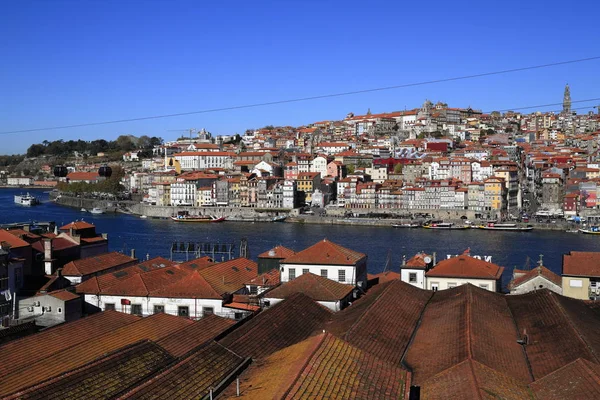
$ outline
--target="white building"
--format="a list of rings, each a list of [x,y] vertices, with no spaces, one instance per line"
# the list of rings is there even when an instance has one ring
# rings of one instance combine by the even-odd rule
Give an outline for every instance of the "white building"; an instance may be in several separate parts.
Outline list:
[[[471,256],[464,254],[459,256],[449,258],[438,263],[431,269],[425,273],[426,283],[426,289],[435,291],[448,289],[468,283],[490,291],[497,292],[501,290],[501,278],[504,268]]]
[[[170,186],[170,198],[172,206],[192,206],[196,205],[197,201],[197,185],[193,182],[185,181],[181,180],[183,181],[173,182]]]
[[[292,180],[285,180],[283,184],[282,193],[283,191],[282,197],[283,195],[282,206],[285,209],[291,209],[295,208],[296,202],[296,181]]]
[[[287,282],[295,279],[305,273],[312,273],[341,283],[358,286],[365,289],[367,285],[367,255],[346,248],[324,239],[314,245],[291,256],[281,261],[281,282]]]
[[[562,278],[545,267],[539,264],[536,268],[528,271],[519,270],[515,269],[513,272],[513,278],[509,284],[510,294],[522,294],[544,289],[548,289],[558,294],[562,294]]]
[[[310,167],[310,171],[308,172],[319,172],[321,177],[323,177],[327,176],[328,172],[327,171],[327,167],[328,161],[326,157],[320,156],[316,156],[312,161]]]
[[[409,260],[403,263],[400,268],[400,279],[405,282],[422,289],[426,289],[426,282],[425,273],[433,264],[433,257],[424,253],[418,253]]]
[[[183,170],[200,170],[213,168],[228,169],[233,169],[233,160],[235,157],[235,153],[226,152],[204,151],[199,152],[184,152],[178,153],[173,156],[176,160],[180,162],[181,168]]]
[[[29,186],[33,185],[33,181],[34,181],[32,177],[8,177],[7,180],[7,185],[12,186]]]

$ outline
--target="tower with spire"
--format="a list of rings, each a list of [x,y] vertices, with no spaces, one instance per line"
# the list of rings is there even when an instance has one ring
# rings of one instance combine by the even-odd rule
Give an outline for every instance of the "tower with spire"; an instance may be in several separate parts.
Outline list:
[[[563,113],[566,114],[570,114],[571,112],[571,102],[570,89],[568,84],[566,84],[564,92],[563,103]]]

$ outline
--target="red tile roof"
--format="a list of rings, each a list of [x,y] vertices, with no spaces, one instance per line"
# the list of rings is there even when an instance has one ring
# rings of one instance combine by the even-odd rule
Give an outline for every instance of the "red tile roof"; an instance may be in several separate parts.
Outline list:
[[[425,269],[428,265],[424,260],[425,257],[430,257],[431,259],[431,256],[426,254],[427,253],[417,253],[417,254],[407,261],[405,265],[407,268],[416,269]]]
[[[12,341],[0,346],[0,353],[4,362],[0,364],[0,376],[26,368],[31,364],[44,359],[50,359],[53,354],[88,340],[92,340],[105,334],[139,320],[139,317],[114,311],[106,311],[68,323],[55,326],[44,330],[36,334]]]
[[[315,302],[307,296],[300,293],[296,293],[285,300],[265,310],[222,339],[220,343],[240,355],[245,357],[260,358],[265,357],[276,351],[306,339],[315,331],[323,328],[325,322],[329,320],[332,315],[331,311]]]
[[[600,277],[600,252],[588,252],[572,251],[568,254],[563,255],[563,275],[576,276],[596,277]]]
[[[282,263],[289,264],[304,264],[311,265],[315,264],[320,265],[346,265],[350,266],[355,265],[363,259],[366,259],[366,255],[343,247],[326,239],[323,239],[312,246],[293,255],[283,260]]]
[[[47,293],[47,295],[49,295],[63,301],[68,301],[81,298],[77,295],[67,290],[57,290],[52,292]]]
[[[240,392],[242,396],[259,399],[284,398],[306,398],[323,399],[327,398],[350,399],[394,399],[405,398],[409,374],[396,365],[382,361],[371,355],[354,347],[330,334],[321,334],[279,351],[259,363],[253,364],[240,378]],[[232,384],[224,393],[224,398],[233,398],[236,394],[236,385]]]
[[[531,387],[538,398],[552,400],[575,399],[596,399],[600,397],[600,366],[579,357],[578,359],[548,375],[547,376],[532,383]]]
[[[272,249],[262,253],[258,255],[258,258],[272,258],[283,259],[291,256],[295,254],[296,253],[292,250],[283,246],[279,245]]]
[[[467,284],[451,289],[435,292],[424,311],[419,327],[404,360],[413,370],[413,384],[421,384],[433,376],[468,359],[475,360],[506,375],[525,383],[532,381],[521,345],[516,342],[519,337],[511,311],[506,302],[505,296]]]
[[[175,357],[181,357],[195,348],[215,338],[232,327],[237,322],[231,319],[219,317],[215,315],[209,315],[177,331],[158,341],[157,344],[166,350]]]
[[[87,365],[80,367],[21,392],[16,393],[11,399],[73,399],[77,398],[88,399],[101,397],[106,398],[113,398],[131,386],[149,378],[160,369],[165,367],[175,360],[166,351],[151,341],[142,341],[111,353]]]
[[[106,354],[144,339],[158,340],[163,338],[187,325],[192,324],[191,320],[160,313],[137,321],[91,339],[87,337],[85,341],[67,348],[55,353],[50,357],[41,359],[35,363],[30,361],[26,368],[16,371],[11,368],[9,373],[0,382],[0,396],[4,396],[60,375],[75,368],[78,368],[101,357]]]
[[[264,294],[265,298],[285,299],[296,293],[302,293],[316,301],[336,302],[348,297],[354,289],[354,285],[348,285],[337,282],[333,280],[310,273],[303,273],[299,277],[271,290]]]
[[[23,240],[16,236],[4,230],[0,230],[0,243],[3,242],[7,242],[13,248],[18,248],[30,246],[30,244],[24,240]]]
[[[450,258],[439,262],[430,270],[426,274],[427,277],[449,277],[483,279],[498,280],[501,276],[504,268],[494,264],[465,255],[461,255],[459,256]]]
[[[97,172],[72,172],[67,175],[67,179],[71,181],[89,181],[96,180],[101,177],[99,176]]]
[[[528,343],[525,349],[535,379],[539,379],[576,360],[582,358],[600,364],[597,356],[600,352],[600,332],[598,328],[600,321],[600,315],[594,310],[586,306],[585,302],[558,295],[546,289],[517,296],[507,296],[506,300],[509,305],[520,334],[526,333],[528,337]]]
[[[280,272],[278,268],[273,269],[257,276],[258,277],[253,278],[247,282],[247,285],[266,286],[276,286],[280,284]]]
[[[64,231],[69,231],[71,228],[75,230],[79,230],[91,228],[95,228],[95,225],[92,224],[84,221],[75,221],[70,223],[59,228],[59,230]]]
[[[342,338],[357,347],[372,354],[385,361],[399,364],[415,330],[422,312],[433,292],[419,289],[399,280],[378,284],[368,291],[366,295],[356,301],[349,307],[335,314],[331,323],[326,326],[326,330]]]
[[[562,278],[550,270],[543,266],[539,266],[529,271],[527,271],[522,275],[511,281],[508,285],[509,289],[513,289],[519,286],[524,284],[534,278],[538,276],[544,277],[544,278],[558,286],[562,287]]]
[[[212,342],[163,371],[158,375],[119,398],[126,399],[199,399],[207,397],[211,388],[215,387],[240,366],[245,360],[217,343]]]
[[[62,271],[64,276],[83,276],[93,274],[113,268],[135,263],[137,260],[121,253],[115,252],[111,252],[69,262],[64,266]]]
[[[379,284],[394,280],[399,280],[401,277],[399,273],[394,271],[386,271],[378,274],[368,274],[368,280],[370,280],[377,279]]]

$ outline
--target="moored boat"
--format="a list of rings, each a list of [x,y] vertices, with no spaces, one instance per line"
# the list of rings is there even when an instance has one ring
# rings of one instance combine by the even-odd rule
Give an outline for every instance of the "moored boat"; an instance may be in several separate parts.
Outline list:
[[[421,226],[421,224],[417,223],[405,223],[401,224],[392,224],[392,227],[395,228],[417,228]]]
[[[271,219],[271,222],[282,222],[286,220],[287,216],[283,215],[284,216],[276,216]]]
[[[454,225],[454,223],[438,222],[432,222],[432,223],[424,225],[423,224],[423,228],[428,229],[452,230],[461,230],[470,229],[470,226],[466,225]]]
[[[178,215],[170,217],[172,220],[178,222],[185,222],[208,223],[212,223],[221,222],[225,221],[225,217],[220,217],[204,215],[195,216],[191,215]]]
[[[600,235],[600,227],[596,226],[592,226],[587,229],[581,228],[580,227],[579,232],[586,234]]]
[[[91,211],[90,209],[90,213],[95,214],[103,214],[104,212],[103,210],[97,207],[94,207]]]
[[[28,193],[26,195],[20,194],[22,195],[15,195],[14,198],[14,202],[17,204],[27,206],[34,206],[39,204],[39,200],[34,196],[33,196]]]
[[[533,230],[533,226],[519,226],[513,223],[491,223],[491,222],[486,225],[481,225],[476,228],[486,230],[511,231],[529,231]]]

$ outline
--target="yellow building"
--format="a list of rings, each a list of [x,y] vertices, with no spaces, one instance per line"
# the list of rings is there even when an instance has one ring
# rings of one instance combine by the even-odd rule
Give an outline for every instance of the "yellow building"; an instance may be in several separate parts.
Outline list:
[[[315,189],[319,188],[320,184],[320,172],[302,172],[298,174],[297,181],[297,191],[301,191],[305,193],[305,202],[312,202],[312,195]]]
[[[585,300],[594,299],[600,299],[600,252],[586,252],[572,251],[568,254],[563,255],[563,266],[562,281],[563,295],[568,297]]]
[[[504,179],[499,177],[490,177],[484,181],[484,207],[486,211],[490,211],[498,215],[502,213],[506,208],[505,188]]]

